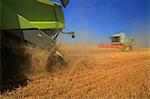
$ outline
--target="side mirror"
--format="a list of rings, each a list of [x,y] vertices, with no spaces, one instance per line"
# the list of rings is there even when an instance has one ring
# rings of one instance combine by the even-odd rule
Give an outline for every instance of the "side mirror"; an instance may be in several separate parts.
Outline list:
[[[62,32],[60,33],[71,35],[72,38],[75,38],[76,37],[75,32]]]
[[[77,37],[76,36],[74,32],[68,32],[66,33],[72,36],[72,38],[73,38]]]
[[[69,4],[69,0],[61,0],[61,2],[64,8]]]

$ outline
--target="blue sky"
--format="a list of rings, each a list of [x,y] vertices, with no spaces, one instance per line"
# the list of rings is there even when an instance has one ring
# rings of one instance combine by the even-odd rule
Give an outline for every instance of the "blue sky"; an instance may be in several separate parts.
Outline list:
[[[140,35],[140,37],[134,37],[136,38],[140,38],[142,34],[144,38],[150,39],[148,38],[149,30],[148,32],[149,24],[149,0],[70,0],[70,4],[66,7],[68,8],[63,9],[65,16],[65,22],[66,22],[64,31],[75,31],[77,35],[77,39],[73,39],[67,36],[63,36],[60,40],[69,43],[78,43],[82,42],[93,43],[108,43],[109,41],[108,37],[115,33],[119,32],[123,32],[127,33],[127,35],[131,36],[135,36]],[[60,1],[58,0],[52,0],[55,1]]]

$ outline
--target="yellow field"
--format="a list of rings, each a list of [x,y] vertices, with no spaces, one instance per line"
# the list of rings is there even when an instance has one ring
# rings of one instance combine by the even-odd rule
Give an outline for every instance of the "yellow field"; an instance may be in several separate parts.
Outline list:
[[[29,75],[29,83],[27,86],[16,89],[16,91],[8,92],[1,95],[2,98],[6,97],[11,98],[55,98],[53,97],[64,99],[68,99],[72,98],[76,99],[83,98],[88,99],[86,98],[92,99],[107,98],[111,99],[112,98],[116,99],[125,98],[150,98],[150,49],[135,49],[129,52],[123,52],[119,49],[103,49],[96,46],[87,46],[69,46],[61,48],[65,55],[65,58],[68,62],[68,66],[62,70],[58,70],[52,73],[42,72],[33,75]]]

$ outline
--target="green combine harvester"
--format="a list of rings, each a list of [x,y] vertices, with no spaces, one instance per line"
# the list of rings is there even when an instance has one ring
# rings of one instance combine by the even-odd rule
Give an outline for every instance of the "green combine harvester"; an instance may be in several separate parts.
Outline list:
[[[54,47],[57,43],[57,38],[60,33],[68,34],[72,36],[74,38],[76,33],[72,32],[63,32],[64,26],[65,28],[64,14],[62,10],[63,5],[64,9],[69,3],[69,0],[61,0],[62,5],[61,7],[61,4],[58,3],[50,0],[2,0],[0,1],[1,13],[0,18],[1,22],[0,26],[1,30],[0,36],[1,40],[1,72],[1,89],[8,89],[6,88],[17,86],[24,83],[24,81],[15,81],[15,84],[10,81],[17,78],[16,76],[20,76],[18,78],[25,78],[25,76],[24,72],[21,72],[23,69],[21,64],[25,64],[28,60],[22,56],[26,56],[23,51],[25,51],[21,48],[22,42],[24,42],[29,43],[39,47],[45,50],[49,50]],[[56,53],[57,55],[57,52],[60,57],[61,55],[57,50]],[[7,81],[9,80],[10,82]]]
[[[55,2],[54,2],[47,0],[1,0],[1,8],[2,13],[1,18],[1,22],[0,26],[2,31],[2,38],[6,35],[7,38],[7,34],[11,34],[21,38],[28,42],[30,42],[44,49],[48,49],[52,47],[50,46],[60,33],[64,33],[62,31],[64,28],[65,23],[64,18],[64,16],[61,5]],[[65,7],[68,5],[69,1],[70,0],[61,0],[63,6]],[[70,34],[74,37],[74,33],[72,32],[67,33]]]

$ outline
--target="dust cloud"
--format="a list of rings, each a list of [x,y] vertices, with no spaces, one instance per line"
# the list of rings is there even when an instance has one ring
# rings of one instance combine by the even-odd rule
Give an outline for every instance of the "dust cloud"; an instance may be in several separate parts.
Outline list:
[[[130,36],[134,38],[135,39],[134,44],[135,48],[150,48],[150,38],[149,23],[147,22],[138,22],[135,24],[131,25],[131,29],[132,27],[131,31]]]
[[[28,73],[32,73],[32,74],[40,72],[44,72],[46,69],[47,64],[49,55],[51,55],[49,54],[51,53],[46,50],[44,50],[36,46],[30,44],[26,44],[25,47],[25,52],[29,54],[30,56],[31,66],[29,67],[31,67],[29,71],[28,72]]]

